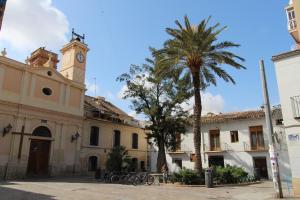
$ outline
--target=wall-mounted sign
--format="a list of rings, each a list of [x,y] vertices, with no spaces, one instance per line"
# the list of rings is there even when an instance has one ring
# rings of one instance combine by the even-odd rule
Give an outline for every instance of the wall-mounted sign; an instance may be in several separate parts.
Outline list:
[[[289,134],[288,137],[289,144],[292,144],[290,145],[295,144],[299,144],[300,140],[300,138],[299,134]]]

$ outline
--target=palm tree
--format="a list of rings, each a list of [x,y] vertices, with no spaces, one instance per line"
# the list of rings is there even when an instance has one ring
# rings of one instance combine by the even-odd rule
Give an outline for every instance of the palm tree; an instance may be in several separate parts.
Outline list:
[[[201,152],[200,148],[201,146],[201,119],[202,105],[200,92],[211,84],[216,86],[216,75],[225,81],[235,83],[234,79],[221,67],[227,64],[237,69],[244,69],[246,68],[235,60],[244,61],[244,59],[227,50],[229,47],[239,47],[240,45],[228,41],[218,42],[217,37],[226,27],[219,28],[220,24],[218,23],[213,26],[207,26],[210,18],[203,20],[197,25],[191,25],[187,16],[184,16],[184,27],[177,19],[175,22],[178,28],[167,28],[166,31],[172,38],[166,41],[163,48],[153,53],[157,55],[164,54],[166,57],[164,61],[173,61],[174,65],[169,65],[161,70],[164,73],[172,73],[173,70],[181,70],[182,74],[186,75],[187,72],[192,78],[192,83],[194,91],[194,101],[193,128],[195,153],[196,159],[195,164],[195,168],[200,175],[202,171]]]

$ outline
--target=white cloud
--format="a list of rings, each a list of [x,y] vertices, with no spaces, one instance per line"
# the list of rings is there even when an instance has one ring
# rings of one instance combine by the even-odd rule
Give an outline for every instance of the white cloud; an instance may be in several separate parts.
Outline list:
[[[127,114],[130,116],[136,119],[138,116],[138,115],[135,111],[131,111]]]
[[[95,96],[95,93],[97,97],[99,93],[99,86],[94,83],[90,83],[89,81],[86,81],[86,90],[87,88],[86,94],[91,96]]]
[[[114,94],[112,92],[108,92],[106,96],[109,100],[114,100],[115,98]]]
[[[118,92],[117,96],[119,99],[123,99],[124,96],[127,89],[128,89],[127,86],[128,85],[123,85],[119,92]]]
[[[64,13],[59,10],[52,5],[52,0],[8,0],[7,3],[1,32],[0,37],[0,42],[1,46],[4,44],[18,51],[31,51],[39,47],[44,46],[51,50],[54,50],[61,47],[67,40],[66,35],[68,32],[68,28],[69,24],[67,18]]]
[[[204,93],[203,92],[201,96],[202,98],[202,104],[203,110],[202,108],[202,113],[205,114],[209,112],[218,113],[222,111],[224,107],[225,102],[223,98],[220,94],[214,95],[208,92]],[[194,97],[193,97],[189,99],[187,103],[183,103],[182,106],[184,110],[188,110],[192,115],[193,111],[194,101]]]

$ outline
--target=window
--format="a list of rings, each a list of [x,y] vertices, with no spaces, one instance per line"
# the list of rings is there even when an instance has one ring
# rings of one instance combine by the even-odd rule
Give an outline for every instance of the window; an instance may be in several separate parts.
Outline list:
[[[138,149],[138,134],[137,133],[133,133],[132,136],[132,149]]]
[[[217,151],[221,150],[220,143],[220,131],[218,130],[211,130],[209,131],[210,135],[210,151]]]
[[[235,143],[239,141],[238,132],[239,131],[230,131],[231,141],[231,143]]]
[[[145,172],[146,170],[145,165],[145,161],[140,161],[140,164],[141,168],[140,168],[142,172]]]
[[[176,142],[175,151],[181,151],[181,134],[180,133],[176,133],[176,139],[175,137],[176,141],[174,142]]]
[[[49,88],[43,88],[42,91],[44,95],[49,96],[52,94],[52,90]]]
[[[44,126],[39,126],[41,127],[38,127],[34,130],[32,134],[33,136],[46,137],[51,137],[51,133],[49,129],[48,128]]]
[[[114,141],[113,146],[115,147],[120,146],[120,142],[121,138],[120,131],[119,130],[115,130],[114,133]]]
[[[195,162],[196,158],[195,152],[194,154],[193,152],[190,156],[190,162]]]
[[[88,171],[96,171],[97,169],[97,157],[95,156],[90,156],[89,159],[88,167]]]
[[[132,167],[130,171],[136,172],[138,169],[138,159],[136,158],[132,158],[132,166],[130,167]]]
[[[291,10],[287,10],[288,26],[289,30],[293,30],[297,28],[297,25],[295,15],[294,9],[289,9]]]
[[[99,127],[93,126],[91,127],[90,138],[90,145],[94,146],[98,146],[99,142]]]
[[[261,126],[254,126],[249,128],[250,132],[251,149],[252,150],[260,150],[265,149],[263,134],[263,127]]]
[[[300,96],[294,96],[292,97],[291,98],[292,107],[294,118],[296,119],[300,119]]]

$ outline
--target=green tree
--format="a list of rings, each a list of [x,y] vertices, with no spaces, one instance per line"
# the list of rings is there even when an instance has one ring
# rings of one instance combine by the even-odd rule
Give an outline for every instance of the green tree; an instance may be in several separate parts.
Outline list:
[[[129,99],[131,102],[131,108],[139,114],[142,113],[150,123],[146,128],[148,130],[147,137],[148,141],[155,144],[158,148],[157,166],[156,167],[158,172],[160,172],[164,164],[166,164],[166,160],[165,149],[171,149],[174,145],[174,138],[178,133],[183,134],[185,131],[186,120],[188,116],[186,111],[182,109],[181,104],[191,97],[193,93],[191,89],[189,76],[181,76],[180,71],[173,71],[172,75],[168,76],[158,76],[157,69],[161,68],[160,64],[169,64],[166,62],[163,63],[158,60],[163,59],[159,56],[157,56],[152,59],[146,59],[147,62],[141,66],[131,65],[129,72],[118,77],[117,80],[126,83],[127,89],[124,94],[124,99]]]
[[[115,172],[128,171],[131,167],[132,163],[132,159],[131,158],[128,154],[128,152],[125,147],[121,146],[116,146],[118,147],[114,147],[108,155],[108,158],[106,164],[106,168],[108,171]]]
[[[161,50],[154,52],[154,55],[159,55],[164,57],[163,62],[173,62],[173,65],[162,65],[161,71],[165,73],[171,73],[174,71],[181,71],[183,75],[190,74],[194,90],[194,99],[195,107],[194,105],[193,124],[194,144],[196,157],[195,168],[200,175],[202,171],[201,152],[200,148],[201,144],[201,119],[202,105],[200,92],[211,84],[216,85],[216,76],[217,76],[227,82],[235,83],[234,79],[221,67],[224,65],[228,65],[237,69],[246,68],[237,61],[244,61],[244,59],[227,50],[228,48],[235,47],[239,47],[239,45],[232,42],[226,41],[221,42],[217,41],[219,35],[226,27],[219,28],[219,23],[212,26],[208,26],[209,19],[203,20],[197,25],[191,25],[187,16],[185,16],[183,26],[177,19],[175,22],[178,28],[167,28],[166,31],[171,37],[171,39],[167,40]]]

